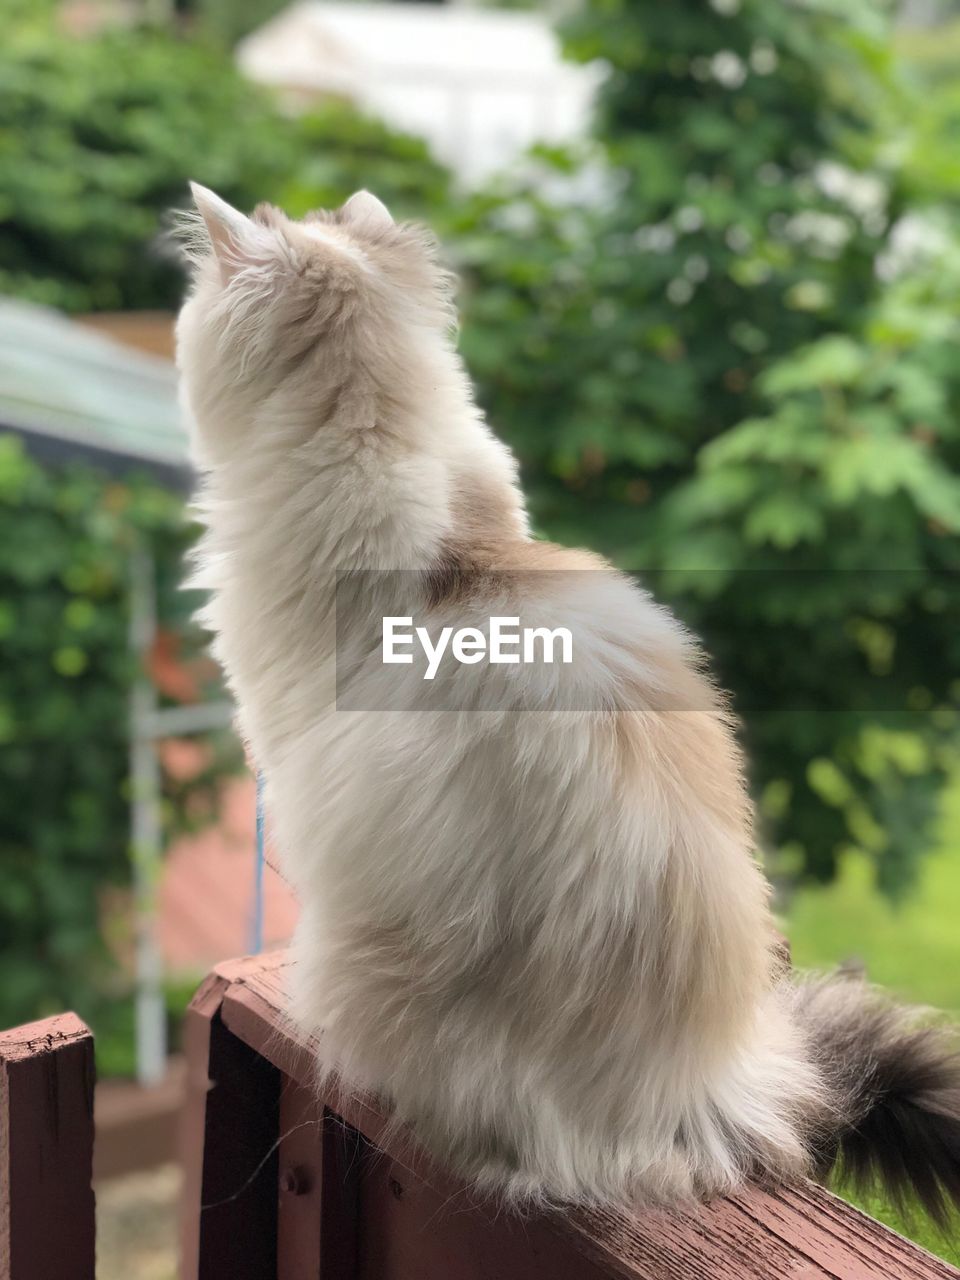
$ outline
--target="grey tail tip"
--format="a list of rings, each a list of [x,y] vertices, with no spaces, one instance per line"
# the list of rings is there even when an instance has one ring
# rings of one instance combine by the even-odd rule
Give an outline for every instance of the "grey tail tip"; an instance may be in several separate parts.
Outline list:
[[[917,1201],[943,1231],[960,1206],[960,1053],[955,1034],[926,1020],[922,1011],[898,1005],[857,977],[841,976],[800,984],[796,992],[797,1012],[836,1108],[833,1122],[810,1140],[820,1177],[835,1173],[843,1182],[863,1192],[881,1190],[908,1220]]]

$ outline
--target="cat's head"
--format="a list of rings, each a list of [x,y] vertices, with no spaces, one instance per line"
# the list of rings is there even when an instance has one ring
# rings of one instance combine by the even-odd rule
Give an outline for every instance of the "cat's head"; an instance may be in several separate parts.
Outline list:
[[[312,212],[298,222],[271,205],[261,205],[248,217],[206,188],[191,183],[196,210],[181,217],[180,236],[191,273],[191,288],[177,324],[178,361],[189,414],[197,425],[196,450],[201,465],[220,461],[226,450],[241,446],[238,434],[263,402],[275,403],[309,386],[312,395],[334,394],[347,369],[361,364],[373,384],[390,382],[420,342],[447,338],[453,317],[449,276],[438,264],[435,241],[420,227],[396,223],[383,203],[368,191],[359,191],[337,210]]]

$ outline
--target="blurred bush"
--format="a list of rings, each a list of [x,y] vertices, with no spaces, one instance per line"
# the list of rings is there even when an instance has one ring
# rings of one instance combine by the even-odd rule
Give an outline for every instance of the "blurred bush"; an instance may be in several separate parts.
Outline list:
[[[0,47],[0,291],[75,311],[174,307],[179,303],[183,279],[157,241],[168,209],[185,203],[188,179],[200,180],[243,209],[263,199],[287,203],[295,213],[316,205],[339,203],[364,182],[372,182],[401,210],[422,212],[445,196],[447,177],[420,141],[399,135],[335,102],[305,117],[284,117],[263,92],[240,77],[227,53],[215,45],[145,28],[109,30],[93,39],[69,40],[46,25],[18,24]]]
[[[27,456],[16,436],[0,436],[0,864],[4,870],[0,905],[0,1025],[5,1026],[67,1007],[78,1007],[95,1023],[119,990],[115,962],[130,938],[112,937],[113,953],[103,940],[105,894],[110,885],[129,883],[128,694],[135,667],[127,639],[131,552],[137,539],[147,539],[157,564],[159,611],[166,624],[184,630],[191,599],[179,589],[182,556],[192,537],[183,519],[181,499],[144,480],[117,481],[82,467],[42,468]],[[227,762],[214,751],[208,768],[168,790],[165,819],[170,831],[189,825]]]
[[[755,784],[782,875],[828,879],[847,844],[871,851],[883,886],[895,893],[911,881],[955,737],[958,608],[950,577],[959,566],[960,375],[957,358],[960,251],[951,220],[923,206],[938,184],[916,168],[915,128],[936,132],[937,113],[903,83],[883,6],[864,0],[774,6],[762,0],[590,0],[566,31],[573,56],[605,59],[611,71],[600,101],[595,143],[579,154],[541,152],[523,174],[478,197],[454,219],[454,236],[472,284],[463,346],[493,421],[517,449],[538,528],[562,541],[588,541],[655,586],[703,637],[746,725]]]

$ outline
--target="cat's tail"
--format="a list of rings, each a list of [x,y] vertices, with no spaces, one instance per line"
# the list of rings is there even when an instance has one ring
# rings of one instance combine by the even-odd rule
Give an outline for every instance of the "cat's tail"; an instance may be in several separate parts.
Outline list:
[[[819,1175],[824,1176],[836,1167],[842,1177],[863,1188],[879,1184],[895,1203],[903,1204],[915,1195],[934,1219],[943,1224],[951,1206],[960,1208],[960,1050],[950,1032],[931,1024],[924,1011],[898,1006],[857,977],[836,976],[792,983],[788,998],[830,1095],[832,1117],[809,1133],[809,1143]]]

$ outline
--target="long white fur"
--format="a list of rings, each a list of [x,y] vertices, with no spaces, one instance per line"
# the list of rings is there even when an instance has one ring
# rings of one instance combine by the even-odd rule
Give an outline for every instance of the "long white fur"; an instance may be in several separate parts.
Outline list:
[[[530,538],[512,458],[483,422],[450,337],[449,285],[420,235],[392,224],[382,205],[361,192],[337,216],[297,225],[273,211],[253,222],[200,193],[197,201],[209,235],[194,245],[194,283],[178,324],[178,357],[202,481],[198,503],[204,526],[195,582],[211,592],[205,618],[238,703],[241,725],[264,776],[275,843],[303,908],[294,943],[295,1016],[320,1038],[324,1067],[381,1092],[438,1158],[509,1199],[593,1202],[676,1201],[726,1190],[756,1170],[789,1177],[809,1166],[803,1133],[825,1105],[817,1075],[778,989],[766,888],[753,859],[749,808],[731,727],[688,635],[640,589],[596,560],[546,550]],[[476,710],[431,710],[422,684],[397,694],[397,669],[366,663],[357,674],[359,705],[411,710],[335,710],[334,585],[338,569],[410,569],[412,580],[475,543],[511,570],[486,597],[435,601],[434,620],[481,626],[484,613],[516,613],[578,626],[581,709],[557,709],[549,668],[485,668]],[[543,710],[512,710],[517,678]]]

